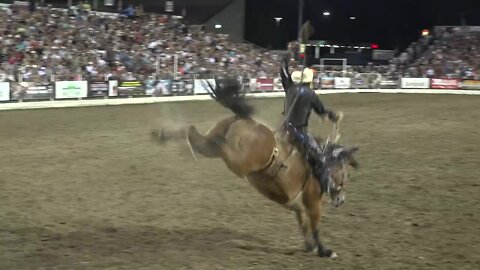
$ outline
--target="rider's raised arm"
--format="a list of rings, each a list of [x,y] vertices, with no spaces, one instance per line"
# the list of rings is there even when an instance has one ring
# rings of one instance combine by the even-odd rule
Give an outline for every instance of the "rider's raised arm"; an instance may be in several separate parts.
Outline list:
[[[329,112],[325,107],[321,101],[315,93],[315,92],[312,91],[312,99],[311,97],[312,103],[312,107],[317,114],[321,116],[323,116]]]
[[[282,83],[285,93],[290,89],[293,84],[292,78],[288,68],[288,60],[284,59],[282,62],[282,64],[280,72]]]

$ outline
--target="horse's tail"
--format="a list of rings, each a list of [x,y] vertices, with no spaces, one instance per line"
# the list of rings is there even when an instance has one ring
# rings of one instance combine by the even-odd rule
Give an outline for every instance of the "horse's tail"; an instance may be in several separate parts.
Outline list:
[[[242,92],[242,87],[239,81],[235,79],[231,78],[226,78],[224,79],[216,79],[215,82],[216,85],[214,86],[208,82],[208,87],[206,87],[213,99],[214,99],[218,102],[225,107],[229,109],[237,116],[241,118],[250,118],[254,111],[253,106],[247,103],[245,96]]]

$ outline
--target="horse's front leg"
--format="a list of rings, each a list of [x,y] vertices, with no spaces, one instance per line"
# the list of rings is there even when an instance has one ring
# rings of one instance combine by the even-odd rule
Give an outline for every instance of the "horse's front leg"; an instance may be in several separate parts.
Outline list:
[[[310,219],[310,228],[312,231],[313,238],[317,248],[318,256],[323,257],[327,257],[334,258],[338,255],[331,250],[326,248],[321,242],[319,237],[318,226],[318,225],[320,218],[321,213],[320,212],[320,202],[319,202],[315,204],[317,206],[312,207],[308,210],[308,214]]]
[[[314,242],[317,249],[318,256],[323,257],[328,257],[333,258],[338,257],[332,250],[328,249],[322,244],[319,236],[318,227],[321,215],[321,200],[322,196],[320,191],[320,187],[317,181],[313,180],[314,181],[309,181],[305,188],[304,200],[303,201],[310,223],[309,225],[311,230]]]
[[[299,226],[304,237],[305,248],[306,252],[311,252],[315,250],[316,246],[316,244],[313,238],[312,232],[310,228],[310,225],[309,218],[304,209],[298,210],[300,209],[296,210],[295,211],[296,217],[299,224]]]

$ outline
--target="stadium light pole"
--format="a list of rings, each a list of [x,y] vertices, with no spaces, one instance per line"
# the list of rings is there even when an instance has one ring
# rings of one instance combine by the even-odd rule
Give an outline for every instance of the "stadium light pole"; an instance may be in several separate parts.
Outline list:
[[[278,43],[281,44],[282,42],[281,34],[281,30],[280,26],[281,22],[283,19],[282,17],[275,17],[274,19],[276,23],[276,35],[278,38]]]
[[[122,12],[123,10],[123,0],[119,0],[118,3],[118,12]]]
[[[302,26],[303,22],[303,14],[304,4],[304,0],[298,0],[298,29],[297,38],[299,43],[301,43],[302,38],[301,33]]]

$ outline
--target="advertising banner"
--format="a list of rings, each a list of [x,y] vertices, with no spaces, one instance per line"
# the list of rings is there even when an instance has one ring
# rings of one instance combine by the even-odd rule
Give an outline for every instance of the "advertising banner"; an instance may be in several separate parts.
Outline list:
[[[461,85],[461,80],[457,79],[442,79],[432,78],[431,81],[431,88],[434,89],[459,89]]]
[[[250,78],[249,83],[250,92],[256,92],[259,91],[255,88],[257,87],[256,79],[251,79]]]
[[[53,98],[54,88],[52,83],[46,82],[22,82],[18,83],[13,81],[10,85],[11,95],[11,100],[21,100],[19,99],[28,100],[43,100],[41,99],[48,100]]]
[[[92,81],[89,83],[88,96],[89,97],[104,97],[109,95],[109,82],[107,81]]]
[[[194,93],[195,95],[200,94],[207,94],[209,93],[207,89],[210,89],[207,87],[209,87],[208,83],[210,83],[214,88],[215,86],[215,80],[213,79],[195,79],[194,84]]]
[[[182,80],[173,80],[172,83],[171,87],[171,91],[173,95],[186,95],[186,86],[184,81]]]
[[[334,80],[334,88],[337,89],[347,89],[351,87],[351,79],[347,77],[335,77]]]
[[[283,87],[281,78],[275,78],[274,81],[274,86],[273,90],[276,91],[284,91],[284,88]]]
[[[171,91],[172,81],[170,80],[160,80],[156,81],[152,80],[148,80],[144,82],[145,91],[145,95],[148,96],[152,96],[157,97],[162,96],[171,95]]]
[[[393,89],[398,88],[398,81],[390,80],[382,80],[381,82],[380,80],[379,88],[384,89]]]
[[[171,89],[172,85],[172,81],[170,80],[158,80],[156,84],[155,90],[152,96],[156,97],[163,96],[171,95],[172,91]]]
[[[324,89],[333,89],[334,87],[334,78],[332,77],[322,77],[321,80],[321,88]]]
[[[145,95],[148,96],[152,96],[155,91],[156,85],[156,81],[152,79],[148,79],[150,80],[146,80],[142,83],[144,84]]]
[[[430,86],[430,79],[428,78],[402,78],[401,81],[401,88],[412,89],[428,89]]]
[[[118,96],[118,81],[116,80],[109,80],[108,83],[108,88],[109,86],[108,92],[108,96],[109,96],[113,97]]]
[[[0,101],[9,101],[10,99],[10,83],[8,82],[0,82]]]
[[[469,90],[480,90],[480,80],[464,80],[462,83],[462,89]]]
[[[183,93],[185,88],[182,81],[180,80],[172,80],[172,82],[171,91],[173,95],[178,95]]]
[[[370,88],[370,77],[366,75],[360,74],[359,75],[351,79],[352,84],[352,88],[359,89],[366,89]]]
[[[274,87],[274,79],[266,78],[257,78],[256,81],[256,89],[259,91],[273,91]]]
[[[242,86],[243,92],[247,93],[251,92],[250,85],[250,80],[247,78],[243,78],[241,84],[242,82]]]
[[[137,96],[144,96],[145,94],[145,90],[142,82],[140,81],[119,81],[118,84],[118,96],[124,97]]]
[[[83,98],[88,96],[88,82],[86,81],[58,81],[56,82],[55,83],[55,98],[58,99],[79,98]]]
[[[193,95],[194,82],[193,79],[184,79],[183,82],[184,80],[185,88],[185,94],[189,95]]]

